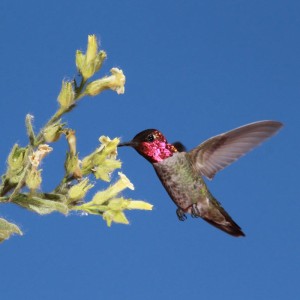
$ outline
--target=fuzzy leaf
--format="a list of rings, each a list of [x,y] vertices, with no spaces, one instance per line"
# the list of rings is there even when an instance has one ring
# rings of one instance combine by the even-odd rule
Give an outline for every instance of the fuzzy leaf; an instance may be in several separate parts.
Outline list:
[[[66,204],[55,201],[40,198],[36,197],[29,197],[26,195],[22,194],[17,197],[13,199],[13,202],[25,208],[35,212],[42,215],[49,214],[53,212],[57,211],[61,213],[66,214],[68,213],[68,209]]]
[[[2,218],[0,218],[0,243],[8,239],[11,235],[16,234],[23,235],[22,231],[20,230],[18,226],[14,224],[9,222]]]

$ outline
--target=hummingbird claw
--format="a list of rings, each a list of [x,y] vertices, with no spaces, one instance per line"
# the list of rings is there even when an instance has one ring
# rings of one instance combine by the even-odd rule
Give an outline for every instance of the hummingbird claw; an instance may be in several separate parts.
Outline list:
[[[197,206],[197,203],[193,203],[195,204],[192,204],[191,211],[191,216],[194,218],[199,218],[200,216],[200,212]]]
[[[176,211],[177,216],[180,221],[184,221],[188,218],[187,217],[182,209],[178,208]]]

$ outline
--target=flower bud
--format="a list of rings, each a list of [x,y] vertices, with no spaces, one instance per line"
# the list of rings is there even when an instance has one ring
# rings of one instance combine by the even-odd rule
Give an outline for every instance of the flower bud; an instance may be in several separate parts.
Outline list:
[[[69,152],[67,152],[66,156],[65,167],[66,173],[73,176],[78,179],[82,178],[82,173],[80,167],[80,161],[78,157],[78,154],[75,154],[75,155]]]
[[[152,210],[153,207],[154,206],[146,202],[142,201],[128,201],[126,208],[126,209],[131,210],[131,209],[148,210]]]
[[[61,108],[66,109],[67,109],[72,105],[74,104],[75,94],[74,90],[73,89],[73,83],[71,82],[63,81],[62,83],[62,87],[60,93],[58,97],[58,101],[60,104]]]
[[[85,80],[89,79],[91,77],[101,68],[102,64],[106,57],[106,53],[103,51],[99,51],[98,53],[98,43],[97,39],[95,35],[89,35],[88,38],[87,50],[85,56],[81,51],[77,50],[76,55],[76,65],[78,70]]]
[[[22,171],[26,162],[27,158],[28,149],[26,148],[22,148],[15,144],[12,149],[8,157],[7,164],[8,162],[8,169],[7,173],[8,177],[18,174]]]
[[[26,177],[26,178],[25,182],[27,187],[31,190],[35,190],[39,188],[42,181],[41,172],[43,170],[37,170],[37,169],[33,167],[29,172]]]
[[[45,128],[44,132],[43,133],[44,138],[47,143],[51,143],[57,141],[60,137],[63,132],[63,129],[65,125],[61,123],[61,120],[60,120],[55,123]]]
[[[79,50],[77,50],[76,52],[75,63],[76,61],[76,66],[79,72],[82,74],[82,70],[84,66],[85,60],[85,55]]]
[[[89,183],[89,179],[87,178],[85,178],[77,184],[71,187],[68,192],[69,199],[68,201],[69,203],[74,202],[75,202],[84,198],[86,194],[94,185]]]
[[[88,65],[93,64],[93,63],[96,58],[98,51],[98,44],[97,39],[95,35],[88,35],[88,41],[86,55],[86,64]]]
[[[102,50],[97,54],[97,55],[95,59],[94,64],[95,73],[101,68],[104,61],[107,57],[106,52]]]
[[[144,201],[130,200],[122,198],[115,198],[111,200],[110,200],[107,206],[108,206],[109,209],[116,210],[130,210],[134,209],[145,210],[152,210],[153,207],[154,206]]]

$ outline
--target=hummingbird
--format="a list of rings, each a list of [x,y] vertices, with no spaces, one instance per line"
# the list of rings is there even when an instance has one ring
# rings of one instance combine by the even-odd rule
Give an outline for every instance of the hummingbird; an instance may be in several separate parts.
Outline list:
[[[241,228],[230,216],[210,192],[205,182],[203,177],[212,180],[216,173],[232,163],[268,138],[274,135],[283,125],[282,122],[267,120],[248,124],[215,136],[205,141],[190,151],[188,153],[181,142],[169,143],[163,134],[158,129],[148,129],[140,132],[129,142],[120,143],[118,147],[129,146],[133,148],[142,156],[151,163],[162,184],[177,207],[176,213],[180,221],[186,220],[188,214],[195,218],[200,217],[210,224],[227,233],[236,237],[245,236]]]

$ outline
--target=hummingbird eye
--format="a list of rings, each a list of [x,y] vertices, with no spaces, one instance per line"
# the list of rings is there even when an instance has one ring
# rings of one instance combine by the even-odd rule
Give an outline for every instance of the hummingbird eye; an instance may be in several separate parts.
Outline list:
[[[155,136],[152,134],[151,134],[146,137],[146,141],[151,142],[153,142],[155,140]]]

